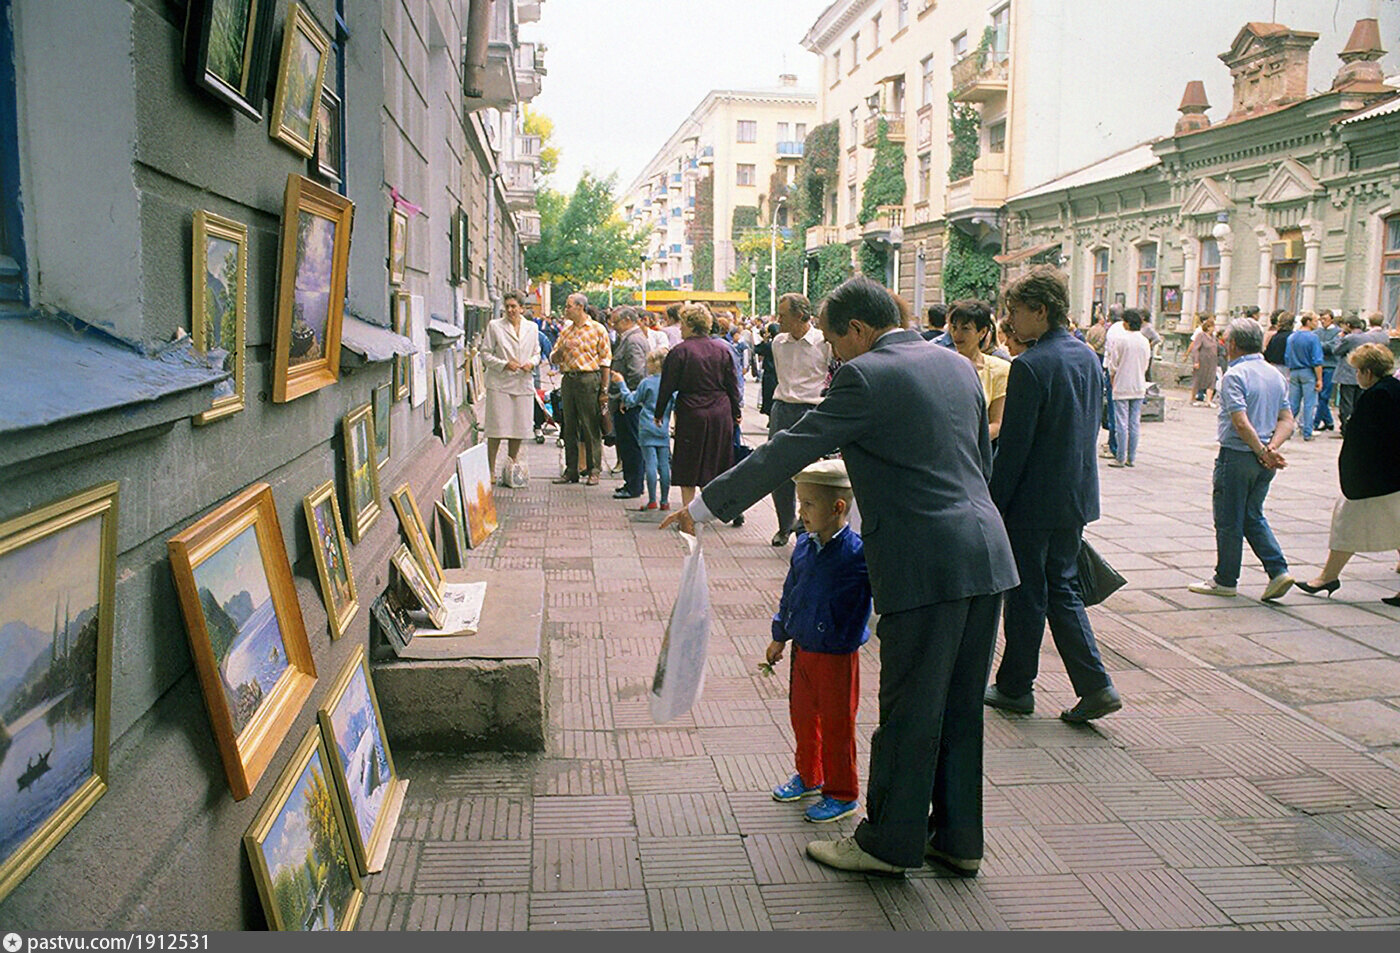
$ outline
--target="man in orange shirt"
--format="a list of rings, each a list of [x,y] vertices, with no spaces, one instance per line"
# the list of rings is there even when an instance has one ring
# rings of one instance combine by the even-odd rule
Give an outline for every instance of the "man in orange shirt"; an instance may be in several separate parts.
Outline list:
[[[592,320],[585,309],[587,298],[578,293],[568,296],[565,309],[566,324],[561,331],[550,354],[550,361],[561,369],[563,380],[561,388],[562,418],[562,437],[565,448],[565,472],[555,483],[568,484],[580,482],[579,443],[585,441],[587,457],[583,474],[588,485],[598,485],[601,466],[601,413],[607,394],[605,370],[611,362],[611,348],[607,331],[597,322]]]

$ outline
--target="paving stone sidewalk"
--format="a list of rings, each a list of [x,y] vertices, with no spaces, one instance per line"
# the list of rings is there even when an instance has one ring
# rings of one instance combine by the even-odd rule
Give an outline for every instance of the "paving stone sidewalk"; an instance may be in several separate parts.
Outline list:
[[[718,527],[703,534],[715,618],[703,698],[690,714],[664,727],[651,723],[646,696],[684,552],[676,535],[656,531],[659,514],[628,513],[609,496],[613,487],[551,486],[559,450],[530,445],[531,487],[497,494],[502,527],[470,560],[472,567],[544,570],[550,731],[542,755],[441,757],[397,753],[400,770],[413,780],[386,871],[369,878],[360,929],[1167,929],[1394,929],[1400,926],[1400,614],[1377,601],[1400,586],[1393,555],[1358,556],[1331,602],[1292,592],[1276,607],[1246,597],[1264,585],[1256,563],[1234,601],[1191,595],[1184,587],[1214,564],[1209,491],[1215,415],[1173,400],[1166,423],[1145,425],[1137,467],[1102,471],[1104,517],[1088,535],[1128,578],[1128,587],[1091,613],[1106,662],[1126,700],[1125,710],[1085,728],[1065,725],[1054,716],[1075,699],[1047,637],[1033,717],[987,712],[985,761],[986,857],[979,878],[961,881],[924,868],[898,880],[835,872],[804,858],[807,840],[848,834],[856,824],[813,825],[766,793],[793,770],[784,663],[775,679],[756,674],[791,549],[768,544],[776,524],[769,504],[755,506],[744,528]],[[1288,446],[1291,465],[1275,482],[1268,512],[1300,579],[1325,558],[1327,523],[1336,494],[1335,439]],[[860,760],[863,772],[876,719],[877,642],[861,652]]]

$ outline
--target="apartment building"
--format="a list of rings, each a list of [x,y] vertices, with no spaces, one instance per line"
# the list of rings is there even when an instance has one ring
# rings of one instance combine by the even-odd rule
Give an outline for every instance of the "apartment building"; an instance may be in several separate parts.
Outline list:
[[[807,133],[817,120],[817,96],[798,87],[796,77],[785,73],[776,87],[756,90],[712,90],[686,118],[627,189],[620,200],[624,218],[648,236],[645,267],[648,280],[661,280],[678,289],[723,289],[728,275],[749,265],[738,261],[734,240],[737,231],[757,227],[790,228],[792,212],[787,206],[786,189],[795,181]]]

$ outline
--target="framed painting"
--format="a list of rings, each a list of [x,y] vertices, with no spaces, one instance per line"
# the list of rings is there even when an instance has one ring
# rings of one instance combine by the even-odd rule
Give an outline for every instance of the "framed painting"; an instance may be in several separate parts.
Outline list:
[[[344,443],[347,498],[350,518],[348,522],[352,541],[358,544],[381,513],[375,433],[372,404],[366,403],[348,413],[342,420]]]
[[[431,543],[427,529],[408,483],[403,483],[391,495],[392,503],[397,514],[411,553],[418,562],[434,593],[440,598],[445,580],[441,566]]]
[[[8,895],[76,824],[109,787],[109,742],[118,483],[105,483],[0,524],[0,900]]]
[[[327,85],[323,85],[320,106],[317,115],[317,129],[314,161],[317,174],[330,181],[339,184],[343,178],[343,160],[342,156],[343,124],[340,98]]]
[[[194,416],[194,424],[202,425],[242,410],[245,405],[245,350],[248,246],[248,233],[245,225],[203,210],[197,210],[194,217],[193,236],[192,338],[195,348],[207,355],[232,376],[216,385],[210,410]]]
[[[357,647],[332,687],[318,714],[333,775],[346,819],[355,862],[362,876],[381,868],[402,802],[403,789],[406,785],[397,775],[363,646]]]
[[[357,594],[333,481],[328,481],[302,499],[322,593],[333,638],[340,638],[358,610]]]
[[[275,3],[271,0],[188,0],[184,30],[184,60],[188,77],[196,86],[254,121],[260,121],[270,53]]]
[[[468,246],[468,234],[467,215],[459,205],[453,212],[450,231],[450,283],[460,284],[466,281],[468,277],[466,250]]]
[[[452,537],[457,551],[458,567],[462,567],[468,545],[465,536],[466,519],[462,506],[462,496],[460,490],[460,477],[455,472],[444,486],[441,504],[446,510],[450,521],[445,524]]]
[[[196,669],[233,797],[238,801],[251,794],[316,683],[315,671],[270,486],[257,482],[167,542],[170,560]]]
[[[283,29],[282,46],[269,135],[305,157],[312,157],[323,83],[331,40],[301,3],[292,3]]]
[[[381,470],[390,458],[391,432],[391,418],[393,397],[392,392],[392,381],[375,387],[372,391],[372,401],[377,467]]]
[[[450,446],[455,438],[455,408],[451,396],[451,386],[449,382],[447,366],[443,363],[438,363],[435,368],[434,374],[440,433],[445,445]]]
[[[1180,315],[1182,308],[1181,289],[1179,285],[1162,285],[1159,292],[1160,306],[1159,311],[1163,314],[1171,314]]]
[[[465,551],[465,542],[460,521],[452,511],[446,507],[443,501],[438,501],[433,505],[441,528],[440,538],[442,545],[442,563],[444,567],[462,568]]]
[[[497,517],[491,476],[484,442],[462,452],[457,459],[457,469],[460,486],[468,546],[474,548],[481,546],[489,534],[497,528]]]
[[[411,338],[411,296],[405,292],[399,291],[393,293],[393,331],[402,336]],[[409,398],[413,355],[399,355],[394,358],[394,401]]]
[[[413,637],[414,628],[395,592],[391,589],[384,592],[371,604],[372,617],[396,655],[406,648]]]
[[[1113,297],[1115,305],[1122,307],[1126,305],[1126,292],[1115,292]]]
[[[408,215],[396,205],[391,211],[389,246],[389,280],[391,284],[401,285],[405,279],[408,235]]]
[[[440,627],[446,623],[446,609],[441,597],[440,590],[434,589],[418,562],[407,546],[401,544],[391,558],[391,562],[397,571],[400,578],[435,627]]]
[[[269,927],[281,931],[327,931],[352,929],[365,898],[354,859],[348,822],[335,787],[335,773],[320,725],[310,728],[244,837],[251,865]]]
[[[281,237],[274,361],[273,398],[277,403],[289,401],[339,380],[340,342],[354,205],[348,199],[302,176],[288,175]]]

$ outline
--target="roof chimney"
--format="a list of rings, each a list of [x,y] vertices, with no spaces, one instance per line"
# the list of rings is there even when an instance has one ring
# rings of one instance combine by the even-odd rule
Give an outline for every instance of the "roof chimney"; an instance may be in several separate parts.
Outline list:
[[[1339,55],[1343,63],[1332,83],[1332,90],[1383,91],[1385,77],[1379,59],[1386,53],[1382,47],[1378,22],[1375,18],[1359,19],[1353,28],[1346,46]]]
[[[1182,114],[1175,125],[1174,134],[1178,136],[1210,127],[1210,120],[1205,114],[1209,107],[1203,81],[1194,80],[1187,83],[1181,103],[1178,108]]]
[[[1309,51],[1320,35],[1313,32],[1296,31],[1277,23],[1249,22],[1237,35],[1230,49],[1219,57],[1231,71],[1234,82],[1233,102],[1227,121],[1246,118],[1301,101],[1307,97],[1307,76]]]
[[[799,78],[794,74],[788,73],[780,74],[780,85],[783,87],[796,87]]]

